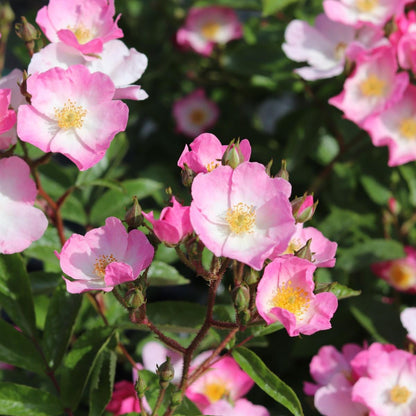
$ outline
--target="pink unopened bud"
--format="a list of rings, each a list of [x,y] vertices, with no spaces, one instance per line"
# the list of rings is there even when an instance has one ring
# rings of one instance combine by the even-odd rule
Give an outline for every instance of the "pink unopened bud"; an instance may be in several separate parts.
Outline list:
[[[315,211],[318,203],[318,200],[314,203],[312,195],[308,195],[305,193],[302,197],[298,197],[291,201],[292,207],[292,212],[295,219],[297,223],[303,223],[309,220],[313,217]]]
[[[235,144],[233,139],[228,146],[223,155],[222,160],[222,165],[226,165],[230,166],[234,169],[239,165],[245,161],[244,156],[240,148],[240,142],[239,138]]]
[[[389,209],[392,214],[397,215],[400,211],[400,207],[397,200],[394,197],[390,197],[388,200],[388,205]]]

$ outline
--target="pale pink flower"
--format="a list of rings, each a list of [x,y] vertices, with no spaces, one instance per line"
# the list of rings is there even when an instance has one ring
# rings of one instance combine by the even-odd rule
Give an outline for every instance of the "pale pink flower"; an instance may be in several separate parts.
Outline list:
[[[408,332],[407,336],[412,342],[416,343],[416,307],[407,307],[401,312],[400,316],[401,322],[404,327]]]
[[[314,288],[313,273],[316,267],[307,260],[292,256],[278,258],[267,265],[257,289],[256,306],[261,317],[269,324],[279,321],[283,324],[290,336],[296,336],[300,334],[310,335],[318,331],[331,328],[330,320],[337,308],[338,302],[336,297],[333,293],[325,292],[315,295],[313,292]]]
[[[128,233],[120,220],[114,217],[106,218],[106,225],[89,231],[85,235],[73,234],[66,242],[60,254],[55,253],[59,258],[62,271],[74,280],[70,280],[64,277],[68,292],[73,293],[81,293],[86,291],[95,290],[111,291],[115,285],[135,280],[143,270],[149,266],[152,260],[154,252],[153,247],[141,231],[133,230]]]
[[[393,287],[398,290],[412,293],[416,293],[416,250],[408,245],[404,250],[407,255],[403,258],[386,261],[375,263],[371,266],[372,270],[375,274],[388,282]]]
[[[237,400],[232,404],[228,401],[224,399],[219,400],[205,408],[203,414],[207,415],[218,416],[269,416],[270,413],[268,411],[265,407],[259,405],[255,405],[246,399],[242,398]]]
[[[209,370],[207,371],[189,386],[186,392],[186,396],[196,404],[202,412],[210,405],[224,399],[232,401],[239,399],[247,393],[255,383],[252,380],[239,366],[235,360],[231,357],[225,356],[210,366]],[[206,351],[194,359],[193,366],[202,361],[210,355],[212,351]]]
[[[394,350],[389,352],[385,351],[376,351],[369,354],[367,365],[367,375],[360,378],[355,384],[353,388],[352,395],[353,400],[363,404],[371,410],[369,415],[386,416],[414,416],[416,412],[416,356],[408,352],[401,350]]]
[[[177,131],[189,137],[194,137],[211,128],[217,121],[219,113],[219,109],[215,102],[206,97],[204,90],[198,89],[182,98],[177,100],[173,105],[173,114],[176,124]]]
[[[37,193],[36,185],[30,176],[30,168],[23,160],[13,155],[12,157],[0,159],[0,253],[5,254],[10,254],[23,251],[34,241],[40,239],[43,235],[48,225],[47,219],[43,212],[33,206]]]
[[[389,149],[389,157],[388,166],[394,166],[401,165],[416,160],[416,86],[409,84],[402,97],[397,103],[381,113],[370,117],[363,123],[362,127],[367,130],[375,146],[382,146],[387,145]]]
[[[323,5],[325,13],[331,20],[353,26],[357,26],[363,23],[370,23],[382,27],[394,14],[401,14],[404,10],[404,6],[412,0],[324,0]]]
[[[229,166],[220,166],[208,173],[196,176],[192,185],[192,195],[193,199],[190,211],[191,223],[196,233],[207,248],[213,252],[217,257],[222,256],[240,261],[257,270],[261,269],[265,260],[273,250],[284,252],[295,230],[292,208],[288,199],[291,191],[291,184],[282,178],[270,178],[267,174],[264,166],[258,163],[250,162],[244,162],[234,169]]]
[[[396,73],[397,69],[397,64],[393,49],[389,47],[381,47],[374,50],[372,54],[367,55],[363,53],[357,57],[357,65],[355,71],[344,83],[344,89],[339,95],[334,97],[329,100],[330,103],[344,112],[344,117],[355,122],[359,125],[369,116],[373,114],[378,113],[388,108],[400,100],[409,82],[409,77],[406,72]]]
[[[152,210],[149,214],[143,212],[143,216],[152,224],[154,232],[158,239],[168,244],[176,245],[187,235],[192,233],[193,229],[190,220],[189,214],[190,206],[182,206],[173,195],[171,199],[172,207],[165,207],[162,211],[158,220],[154,219],[153,212]]]
[[[128,413],[135,412],[140,412],[140,406],[135,387],[133,383],[125,380],[114,383],[114,390],[110,401],[106,407],[106,411],[111,413],[112,416],[119,416],[124,415]]]
[[[52,43],[43,48],[32,56],[28,69],[28,74],[34,74],[40,72],[44,72],[52,68],[57,67],[65,69],[73,65],[81,64],[88,68],[91,73],[98,72],[102,72],[110,77],[116,88],[114,99],[125,99],[142,100],[148,97],[147,93],[138,85],[131,85],[141,77],[147,66],[148,61],[146,56],[133,48],[128,49],[126,45],[120,40],[112,40],[104,44],[102,53],[91,56],[84,55],[77,49],[61,42]]]
[[[0,150],[5,150],[9,148],[11,144],[15,143],[13,131],[12,133],[11,129],[16,125],[16,112],[9,108],[10,104],[11,96],[11,89],[0,89]]]
[[[185,164],[195,173],[204,173],[209,172],[221,165],[221,160],[228,146],[226,145],[222,145],[218,138],[214,135],[209,133],[203,133],[194,139],[190,146],[191,150],[189,150],[188,145],[186,145],[178,161],[177,165],[184,170]],[[251,154],[251,147],[249,142],[247,139],[243,139],[239,144],[240,149],[244,159],[244,161],[249,161]]]
[[[122,101],[113,100],[115,89],[114,84],[108,76],[99,72],[91,73],[82,65],[74,65],[65,70],[61,68],[54,68],[42,73],[35,74],[27,79],[27,90],[32,96],[30,105],[23,105],[19,107],[17,128],[18,134],[21,139],[38,147],[45,152],[49,151],[62,153],[75,163],[80,170],[86,170],[100,161],[117,133],[125,129],[128,117],[128,107]]]
[[[190,9],[183,27],[179,29],[176,35],[176,40],[179,45],[186,48],[190,48],[198,53],[206,56],[210,56],[216,44],[224,44],[232,40],[241,38],[243,34],[242,26],[237,17],[235,11],[231,8],[220,6],[210,6],[208,7],[195,7]]]
[[[286,55],[291,59],[298,62],[306,61],[309,65],[295,70],[298,75],[304,79],[309,80],[314,80],[333,77],[339,75],[344,71],[344,67],[348,50],[351,46],[365,50],[374,46],[383,36],[381,29],[374,27],[366,27],[358,29],[332,21],[325,14],[321,14],[316,17],[315,26],[311,26],[306,22],[299,20],[292,20],[287,27],[285,33],[285,43],[281,46]]]
[[[302,223],[298,223],[296,226],[296,231],[292,237],[284,253],[274,253],[269,257],[272,259],[276,258],[279,254],[294,254],[299,251],[311,238],[310,249],[312,255],[311,262],[317,267],[334,267],[336,261],[335,256],[337,248],[337,243],[331,241],[324,236],[320,231],[313,227],[308,227],[304,228]]]
[[[48,5],[39,10],[36,18],[36,22],[40,27],[48,39],[52,42],[63,42],[70,46],[75,47],[85,54],[93,54],[100,53],[103,48],[103,44],[113,39],[121,38],[123,34],[122,30],[117,26],[118,16],[115,22],[113,19],[115,13],[114,0],[91,0],[87,1],[81,0],[50,0]]]

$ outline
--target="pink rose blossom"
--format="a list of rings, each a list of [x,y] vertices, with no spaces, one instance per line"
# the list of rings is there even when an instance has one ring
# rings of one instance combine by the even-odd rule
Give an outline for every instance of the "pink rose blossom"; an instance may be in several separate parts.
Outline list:
[[[333,293],[325,292],[315,295],[313,292],[314,288],[313,273],[316,267],[307,260],[289,256],[276,259],[266,266],[265,270],[257,289],[256,306],[261,317],[269,324],[280,321],[285,327],[290,336],[296,336],[302,333],[308,336],[318,331],[331,328],[330,320],[338,306],[337,298]]]
[[[194,137],[211,128],[217,121],[219,113],[219,109],[215,102],[206,97],[204,90],[198,89],[190,94],[176,101],[173,106],[173,114],[176,124],[177,131],[189,137]]]
[[[114,389],[111,400],[106,407],[106,411],[110,412],[114,416],[120,416],[128,413],[135,412],[140,412],[140,406],[135,387],[133,383],[125,380],[117,382],[114,386]]]
[[[382,30],[375,27],[366,27],[358,30],[352,27],[335,22],[331,20],[324,14],[319,14],[315,21],[315,26],[311,26],[306,22],[299,20],[292,20],[287,27],[285,33],[285,43],[281,46],[286,55],[291,59],[298,62],[306,61],[309,65],[295,70],[298,75],[307,80],[314,80],[333,77],[341,74],[344,70],[345,61],[348,54],[348,50],[351,46],[365,50],[375,46],[376,42],[382,38],[383,34]]]
[[[397,65],[393,49],[389,47],[379,47],[370,55],[362,54],[357,57],[357,65],[355,70],[351,76],[345,81],[344,90],[337,96],[330,99],[329,103],[343,111],[345,118],[353,121],[359,125],[369,116],[385,110],[400,100],[408,84],[409,80],[408,74],[403,72],[396,74],[397,69]]]
[[[202,55],[209,56],[212,54],[215,44],[224,44],[234,39],[242,38],[243,33],[242,26],[238,19],[234,10],[230,8],[221,6],[212,6],[208,7],[195,7],[190,9],[185,22],[184,26],[179,29],[176,36],[176,40],[179,45],[185,48],[190,48]]]
[[[221,165],[221,160],[228,146],[222,144],[215,135],[208,133],[203,133],[194,139],[194,140],[190,145],[191,151],[186,144],[178,162],[178,166],[184,169],[185,163],[194,173],[204,173],[209,172]],[[243,139],[239,144],[240,149],[244,159],[244,161],[249,161],[251,154],[251,147],[249,142],[247,139]]]
[[[159,220],[154,219],[153,212],[147,213],[143,212],[143,216],[153,225],[153,230],[159,240],[169,244],[176,245],[187,235],[192,233],[193,229],[190,220],[189,212],[190,208],[189,206],[182,206],[173,196],[171,200],[172,206],[170,207],[165,207],[161,212]]]
[[[267,174],[264,166],[258,163],[244,162],[234,169],[229,166],[220,166],[208,173],[196,176],[192,185],[192,195],[193,199],[190,210],[191,223],[196,233],[207,248],[213,252],[217,257],[222,256],[240,261],[257,270],[261,269],[265,260],[273,250],[277,252],[285,250],[295,230],[292,208],[288,199],[291,191],[291,184],[282,178],[270,178]]]
[[[13,131],[12,133],[11,129],[16,125],[16,115],[15,110],[9,109],[11,98],[11,89],[0,89],[0,150],[5,150],[9,148],[12,143],[15,143]]]
[[[407,307],[401,312],[400,316],[401,322],[404,327],[408,332],[407,336],[412,342],[416,343],[416,307]]]
[[[186,396],[196,404],[202,412],[210,405],[224,399],[232,401],[239,399],[243,396],[250,390],[254,383],[250,377],[243,371],[240,368],[236,361],[231,357],[225,356],[210,366],[211,368],[190,385],[186,391]],[[203,361],[211,354],[210,350],[197,356],[193,363],[194,366]]]
[[[408,352],[401,350],[394,350],[389,352],[385,351],[378,351],[370,352],[368,356],[367,369],[367,376],[363,376],[356,382],[353,388],[352,395],[353,400],[363,404],[371,410],[369,415],[376,416],[414,416],[416,412],[416,356]]]
[[[87,56],[83,54],[77,49],[61,42],[52,43],[43,48],[38,52],[34,54],[28,68],[28,74],[34,74],[40,72],[44,72],[55,67],[66,69],[73,65],[81,64],[88,68],[91,73],[98,72],[102,72],[110,77],[116,88],[114,99],[124,99],[143,100],[148,97],[147,93],[137,85],[130,85],[138,80],[144,72],[147,66],[147,57],[133,48],[128,49],[126,45],[120,40],[112,40],[104,44],[103,51],[99,54],[92,56]]]
[[[402,99],[393,106],[381,113],[370,117],[364,122],[362,127],[367,130],[375,146],[380,146],[387,145],[389,149],[389,157],[388,166],[394,166],[401,165],[408,162],[416,160],[416,87],[409,84],[403,95]]]
[[[403,258],[380,262],[374,264],[371,266],[373,273],[385,280],[393,287],[398,290],[412,293],[416,293],[416,250],[408,245],[404,250],[407,255]]]
[[[402,13],[405,5],[412,0],[324,0],[323,5],[325,13],[331,20],[353,26],[357,26],[363,23],[368,23],[382,27],[393,15]]]
[[[73,234],[66,242],[60,254],[56,253],[60,261],[60,266],[64,273],[74,280],[64,279],[69,293],[81,293],[86,291],[95,290],[111,291],[115,285],[135,280],[139,276],[140,272],[149,266],[153,258],[154,250],[144,234],[140,231],[134,229],[128,233],[118,218],[112,217],[106,219],[105,226],[88,231],[85,235]]]
[[[10,254],[20,252],[24,250],[34,241],[40,239],[43,235],[48,225],[47,219],[43,212],[33,206],[37,193],[36,185],[30,176],[30,168],[23,160],[13,155],[12,157],[0,159],[0,253],[5,254]]]
[[[87,1],[81,0],[50,0],[48,5],[39,10],[36,18],[36,22],[40,27],[48,39],[52,42],[63,42],[70,46],[76,48],[85,54],[93,54],[100,53],[103,49],[104,42],[123,37],[123,32],[117,25],[118,17],[115,22],[113,19],[115,13],[114,0],[91,0]]]
[[[31,105],[23,105],[19,107],[17,132],[21,139],[38,147],[45,152],[49,151],[62,153],[75,163],[80,170],[86,170],[100,161],[117,133],[125,129],[128,117],[128,107],[121,101],[113,100],[115,89],[114,85],[108,76],[99,72],[91,73],[82,65],[74,65],[65,70],[60,68],[54,68],[42,73],[32,75],[27,81],[27,90],[32,96]]]
[[[389,38],[394,47],[397,49],[398,62],[403,69],[411,69],[415,74],[416,70],[416,12],[412,10],[406,15],[398,16],[395,22],[397,28],[396,31],[391,34]]]
[[[242,398],[235,401],[234,405],[228,401],[224,399],[219,400],[205,408],[203,414],[207,415],[218,416],[269,416],[268,410],[264,407],[259,405],[255,405],[246,399]]]

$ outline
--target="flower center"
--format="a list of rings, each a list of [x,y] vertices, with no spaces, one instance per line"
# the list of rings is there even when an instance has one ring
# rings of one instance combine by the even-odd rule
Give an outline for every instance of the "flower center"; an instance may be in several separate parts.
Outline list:
[[[364,13],[366,12],[370,12],[379,4],[379,0],[356,0],[356,6],[359,11]]]
[[[272,300],[272,305],[286,310],[294,314],[297,319],[303,318],[304,313],[308,310],[311,298],[307,291],[301,288],[297,287],[293,287],[290,280],[279,287],[275,295]]]
[[[68,27],[69,30],[73,32],[79,43],[80,44],[84,44],[88,42],[93,39],[93,35],[91,31],[81,24],[81,25],[76,26]]]
[[[299,250],[302,246],[302,244],[299,240],[295,239],[292,239],[289,243],[288,247],[287,248],[282,254],[295,254],[295,252]]]
[[[379,97],[384,96],[386,83],[381,79],[377,76],[371,73],[365,80],[360,83],[360,88],[361,92],[364,96],[371,97]]]
[[[390,390],[390,397],[391,401],[397,404],[402,404],[407,402],[411,394],[411,393],[406,387],[397,385]]]
[[[226,216],[226,220],[229,226],[232,233],[237,234],[249,233],[253,232],[253,228],[255,223],[256,216],[254,206],[249,206],[241,202],[231,208],[227,210]]]
[[[206,118],[206,114],[203,110],[199,109],[194,109],[196,110],[191,111],[190,116],[189,114],[190,121],[194,124],[198,125],[202,124],[205,120]]]
[[[337,60],[341,60],[344,57],[347,44],[343,42],[340,42],[336,45],[335,50],[335,57]]]
[[[412,268],[404,264],[393,264],[390,270],[390,275],[392,282],[396,284],[399,288],[404,289],[408,289],[413,283],[414,277],[414,272]]]
[[[218,382],[213,382],[215,383],[210,383],[205,386],[205,394],[209,399],[211,403],[216,402],[225,396],[229,394],[229,392],[224,383]]]
[[[400,124],[399,130],[401,135],[407,139],[411,140],[415,140],[416,138],[416,120],[412,118],[406,118],[408,119],[403,119]]]
[[[59,127],[64,129],[77,128],[81,128],[83,125],[84,119],[88,111],[81,106],[77,106],[75,102],[70,99],[69,98],[61,109],[55,108],[55,118],[57,119]]]
[[[202,25],[201,32],[204,38],[209,41],[214,41],[218,32],[220,28],[219,24],[213,21],[209,21]]]
[[[114,257],[113,253],[109,255],[102,255],[97,258],[94,264],[94,274],[99,277],[103,279],[104,279],[105,275],[105,270],[108,264],[119,261]]]
[[[207,172],[210,172],[217,168],[219,165],[220,167],[220,162],[218,161],[213,161],[209,163],[206,166]]]

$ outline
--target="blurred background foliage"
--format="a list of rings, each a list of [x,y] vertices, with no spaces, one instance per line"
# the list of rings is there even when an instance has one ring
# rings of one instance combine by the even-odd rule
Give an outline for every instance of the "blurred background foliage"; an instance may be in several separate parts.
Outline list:
[[[322,10],[322,0],[317,0],[116,0],[116,11],[122,15],[119,23],[125,34],[124,43],[147,55],[150,64],[139,82],[149,95],[147,101],[129,102],[130,116],[127,131],[116,138],[104,159],[92,169],[80,173],[72,164],[58,163],[45,165],[41,170],[44,187],[56,199],[69,187],[76,187],[62,209],[69,236],[73,231],[82,232],[91,227],[101,226],[108,215],[123,217],[133,195],[137,195],[144,210],[161,210],[168,198],[164,190],[169,185],[175,194],[189,202],[189,194],[181,184],[177,160],[185,145],[192,140],[176,132],[172,111],[173,102],[201,86],[220,109],[219,121],[211,130],[224,144],[235,138],[249,138],[253,148],[252,160],[266,164],[273,158],[272,173],[277,173],[282,159],[286,159],[294,196],[309,191],[320,201],[311,224],[323,232],[325,236],[339,244],[335,269],[320,269],[317,273],[318,282],[336,281],[363,292],[361,296],[341,301],[332,323],[333,329],[310,336],[291,338],[283,330],[255,340],[254,349],[271,369],[298,393],[306,415],[316,415],[302,391],[303,380],[310,380],[308,364],[321,345],[330,344],[340,347],[347,342],[385,341],[403,345],[405,333],[399,322],[400,305],[414,304],[414,297],[396,292],[372,274],[370,266],[374,261],[403,257],[403,244],[415,245],[416,170],[413,162],[397,168],[387,168],[387,148],[375,148],[367,135],[350,122],[342,119],[341,113],[326,102],[340,92],[345,77],[306,83],[292,72],[296,65],[285,57],[281,48],[287,23],[296,18],[312,22]],[[176,31],[182,25],[190,7],[217,4],[233,7],[244,26],[244,37],[216,50],[210,58],[179,50],[174,41]],[[56,287],[59,265],[52,251],[60,245],[54,230],[48,230],[47,234],[26,251],[26,258],[31,260],[31,281],[34,292],[38,328],[43,329],[52,291]],[[173,250],[165,248],[158,250],[154,278],[171,273],[183,274],[192,283],[174,288],[156,285],[148,292],[149,303],[169,299],[204,302],[207,286],[181,267]],[[146,333],[130,330],[128,319],[118,305],[106,296],[108,314],[114,322],[119,319],[127,325],[122,339],[137,359]],[[16,67],[24,69],[30,61],[22,42],[11,32],[7,47],[5,74]],[[33,24],[37,10],[48,2],[37,0],[12,0],[11,4],[16,16],[26,16]],[[285,415],[285,411],[259,389],[251,391],[249,398],[255,403],[264,404],[273,415]],[[83,305],[80,322],[91,328],[97,325],[96,313],[87,305]],[[391,196],[397,199],[401,211],[397,217],[388,212],[387,202]],[[127,364],[117,373],[117,377],[130,378]],[[229,301],[228,292],[223,289],[221,301],[225,304]],[[195,318],[196,310],[193,306],[183,312]],[[19,373],[10,372],[2,379],[19,378]],[[35,279],[40,269],[44,270],[42,282]],[[382,302],[387,297],[394,299],[392,303]],[[177,266],[177,272],[165,267]],[[172,314],[168,310],[162,320]],[[188,324],[190,316],[182,316]]]

